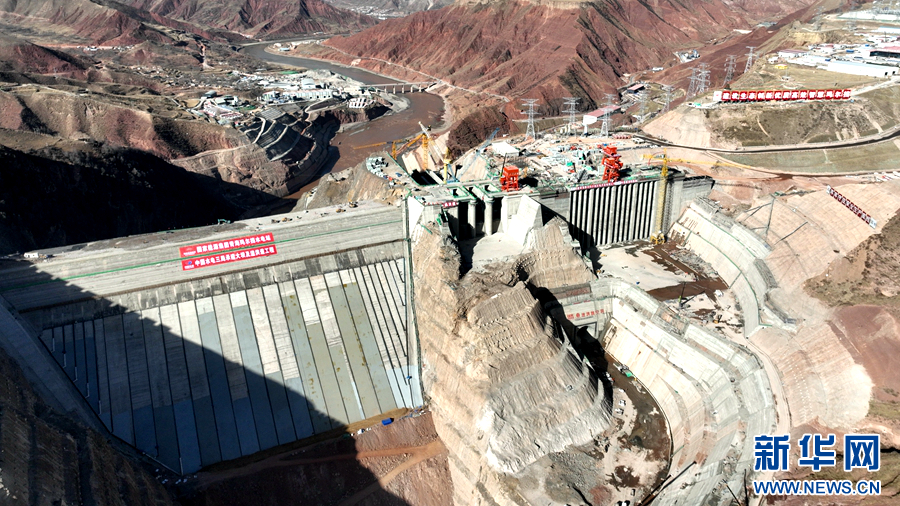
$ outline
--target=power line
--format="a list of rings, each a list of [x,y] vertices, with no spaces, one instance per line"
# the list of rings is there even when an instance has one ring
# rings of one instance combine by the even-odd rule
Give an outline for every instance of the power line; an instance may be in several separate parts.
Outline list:
[[[687,99],[704,93],[708,90],[710,81],[710,71],[707,63],[701,63],[696,67],[692,68],[692,74],[690,78],[690,85],[687,95]]]

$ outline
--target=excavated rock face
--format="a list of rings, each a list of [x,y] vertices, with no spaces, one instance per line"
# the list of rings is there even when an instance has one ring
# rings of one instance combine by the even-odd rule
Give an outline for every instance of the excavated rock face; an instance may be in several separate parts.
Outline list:
[[[521,279],[527,276],[530,284],[545,279],[530,270],[555,264],[557,274],[570,270],[577,279],[591,276],[568,247],[568,257],[562,254],[567,248],[556,225],[552,223],[535,235],[535,248],[515,262],[493,265],[488,272],[471,272],[459,279],[460,257],[455,245],[434,226],[420,235],[414,250],[419,335],[423,352],[425,389],[432,402],[437,430],[450,450],[450,465],[454,483],[454,497],[457,504],[510,503],[517,494],[514,475],[548,453],[564,451],[567,446],[586,443],[609,427],[609,409],[594,373],[577,355]]]
[[[153,475],[152,471],[93,430],[65,417],[49,408],[34,391],[18,366],[4,351],[0,351],[0,429],[0,504],[47,505],[91,504],[109,506],[168,506],[176,504],[166,490]]]

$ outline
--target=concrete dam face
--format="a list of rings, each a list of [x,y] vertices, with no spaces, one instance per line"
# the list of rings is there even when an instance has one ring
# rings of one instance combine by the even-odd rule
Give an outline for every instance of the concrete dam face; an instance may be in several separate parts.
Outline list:
[[[244,236],[251,223],[239,223],[217,230],[213,227],[155,237],[161,243],[141,248],[139,258],[127,251],[129,245],[96,244],[60,253],[46,263],[7,271],[0,291],[27,328],[39,335],[48,356],[68,381],[72,395],[80,395],[96,417],[113,434],[176,472],[190,473],[210,464],[243,456],[406,407],[422,405],[414,341],[409,340],[408,289],[409,265],[397,208],[379,208],[355,217],[264,226],[275,238],[276,255],[184,272],[173,260],[182,245]],[[355,244],[360,229],[379,230],[382,243]]]

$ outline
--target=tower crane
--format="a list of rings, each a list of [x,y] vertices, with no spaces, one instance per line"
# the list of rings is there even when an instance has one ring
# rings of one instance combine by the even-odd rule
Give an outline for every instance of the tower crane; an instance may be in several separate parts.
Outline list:
[[[655,223],[655,232],[650,236],[651,243],[658,245],[666,243],[665,235],[663,231],[668,177],[668,165],[669,161],[667,153],[664,149],[662,156],[662,164],[660,173],[659,188],[657,207],[657,211]]]
[[[708,161],[694,160],[675,158],[667,158],[669,163],[681,163],[693,165],[722,166],[727,166],[739,168],[747,168],[747,166],[742,164],[720,161]],[[646,154],[641,157],[647,159],[649,164],[655,159],[661,159],[662,157],[658,154]]]
[[[395,159],[400,150],[397,149],[398,144],[405,143],[409,139],[397,139],[395,140],[382,142],[353,147],[353,149],[356,150],[375,147],[390,144],[391,146],[391,157]]]

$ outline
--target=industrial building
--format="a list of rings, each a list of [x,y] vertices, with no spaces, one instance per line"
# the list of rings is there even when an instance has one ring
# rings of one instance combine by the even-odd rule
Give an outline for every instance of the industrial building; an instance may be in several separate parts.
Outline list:
[[[850,61],[838,60],[833,59],[827,62],[826,70],[834,72],[873,77],[887,77],[898,74],[898,67],[885,65],[879,65],[870,63]]]

